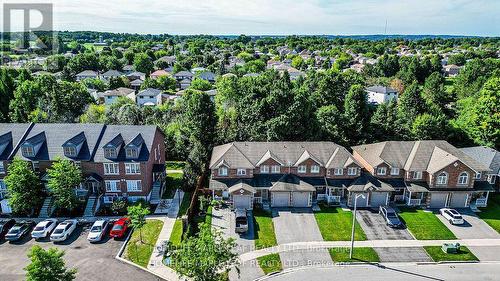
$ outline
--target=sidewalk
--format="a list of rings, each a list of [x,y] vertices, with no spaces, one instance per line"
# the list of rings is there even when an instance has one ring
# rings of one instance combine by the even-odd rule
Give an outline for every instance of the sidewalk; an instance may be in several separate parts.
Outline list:
[[[444,243],[459,243],[464,246],[500,246],[500,239],[463,239],[459,240],[376,240],[356,241],[354,247],[374,247],[378,248],[397,247],[412,247],[435,246],[440,246]],[[239,256],[241,262],[249,261],[259,257],[274,253],[278,253],[295,250],[311,250],[340,247],[350,247],[350,241],[320,241],[316,242],[300,242],[288,243],[268,248],[245,253]]]
[[[168,216],[156,217],[155,218],[163,221],[163,227],[160,233],[147,267],[149,270],[169,281],[180,280],[176,272],[163,264],[163,246],[170,238],[171,233],[177,217],[180,206],[179,203],[182,202],[184,195],[184,191],[177,190],[172,201],[169,211],[167,215]]]

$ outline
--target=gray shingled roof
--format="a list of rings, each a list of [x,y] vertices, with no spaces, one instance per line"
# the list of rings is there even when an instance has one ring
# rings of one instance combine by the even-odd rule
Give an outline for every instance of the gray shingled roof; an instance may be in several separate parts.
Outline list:
[[[500,175],[500,152],[492,148],[484,146],[477,146],[475,147],[460,148],[460,150],[474,159],[479,162],[490,168],[494,174]]]
[[[141,91],[136,95],[139,96],[156,96],[162,93],[162,91],[158,89],[150,88],[148,88]]]
[[[0,144],[6,144],[4,148],[0,152],[0,160],[10,160],[15,153],[14,149],[16,148],[18,143],[22,141],[25,134],[32,124],[3,123],[0,123],[0,137],[2,140]]]
[[[346,163],[356,163],[351,154],[344,148],[332,142],[234,142],[214,147],[210,164],[210,168],[217,167],[223,160],[229,167],[236,168],[255,168],[262,158],[267,158],[270,154],[274,157],[277,158],[287,166],[293,166],[302,157],[301,161],[305,160],[305,155],[314,159],[320,164],[329,168],[339,167],[345,167]]]
[[[109,70],[105,72],[101,75],[103,76],[108,77],[113,77],[125,75],[123,73],[117,70]]]
[[[364,173],[354,181],[352,185],[347,188],[349,192],[365,192],[369,191],[382,192],[386,192],[395,191],[395,189],[390,182],[379,179],[370,174]]]
[[[394,89],[389,87],[377,85],[375,86],[367,87],[366,90],[372,92],[380,93],[384,94],[391,93],[397,93],[397,90]]]

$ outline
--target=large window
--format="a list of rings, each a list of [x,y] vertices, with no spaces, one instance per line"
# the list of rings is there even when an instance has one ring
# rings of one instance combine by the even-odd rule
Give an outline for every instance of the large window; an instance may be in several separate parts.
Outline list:
[[[23,156],[28,157],[33,157],[34,155],[34,150],[32,146],[23,146],[22,148],[22,152]]]
[[[138,192],[142,191],[142,184],[140,180],[127,180],[127,192]]]
[[[119,164],[117,163],[104,163],[104,174],[107,175],[118,175],[119,173]]]
[[[5,174],[5,171],[4,162],[0,161],[0,174]]]
[[[467,172],[464,172],[459,175],[458,184],[464,185],[468,184],[468,180],[469,176]]]
[[[110,158],[116,158],[117,156],[117,150],[114,148],[106,148],[104,149],[105,157],[109,159]]]
[[[386,175],[386,167],[378,167],[377,170],[377,175]]]
[[[141,173],[140,168],[140,163],[125,163],[125,170],[126,174],[139,174]]]
[[[228,171],[227,167],[222,166],[224,167],[219,167],[218,172],[219,176],[226,176],[228,175]]]
[[[119,185],[120,181],[116,180],[114,181],[105,181],[105,184],[106,192],[121,192]]]
[[[311,173],[319,173],[320,171],[320,166],[316,165],[312,165],[311,168]]]
[[[343,175],[343,168],[335,168],[334,171],[334,175]]]
[[[400,171],[400,169],[398,168],[393,168],[395,167],[391,168],[391,173],[390,171],[391,175],[399,175]]]
[[[237,174],[238,176],[242,176],[246,175],[246,169],[237,169]]]
[[[260,172],[264,174],[269,173],[269,166],[267,165],[261,165],[260,168]]]
[[[306,166],[304,165],[299,165],[298,168],[298,173],[306,173]]]
[[[358,168],[354,167],[349,167],[348,170],[348,175],[351,176],[357,175],[357,172]]]
[[[271,173],[275,174],[279,174],[280,172],[280,166],[278,165],[275,165],[271,166]]]
[[[447,184],[448,180],[448,176],[447,173],[443,172],[439,174],[437,178],[437,183],[438,185],[442,185]]]

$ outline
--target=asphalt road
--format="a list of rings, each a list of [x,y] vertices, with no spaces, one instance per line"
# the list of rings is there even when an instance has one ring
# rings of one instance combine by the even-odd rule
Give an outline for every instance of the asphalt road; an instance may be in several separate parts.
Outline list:
[[[420,281],[461,280],[499,280],[500,272],[500,264],[478,263],[480,264],[458,264],[422,265],[396,264],[378,265],[355,265],[339,266],[320,268],[308,268],[295,270],[279,275],[260,279],[260,280],[285,281],[301,281],[306,280],[310,281],[339,280],[368,280],[375,281],[400,280],[411,281],[416,280]]]
[[[25,272],[23,269],[29,262],[27,255],[30,248],[34,245],[39,245],[43,248],[58,247],[66,252],[64,258],[68,267],[78,269],[77,280],[95,281],[110,280],[159,280],[157,277],[130,265],[120,262],[114,258],[124,241],[118,241],[111,239],[106,239],[100,243],[94,244],[89,243],[86,239],[88,231],[79,226],[68,240],[57,244],[55,244],[47,240],[36,241],[27,235],[22,241],[11,243],[4,240],[0,241],[0,280],[3,281],[25,280]]]

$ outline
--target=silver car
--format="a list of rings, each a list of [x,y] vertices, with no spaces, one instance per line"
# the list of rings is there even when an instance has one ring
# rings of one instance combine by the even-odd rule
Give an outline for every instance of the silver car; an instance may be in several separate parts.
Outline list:
[[[58,242],[65,241],[73,232],[76,228],[78,221],[74,219],[72,220],[66,220],[61,223],[57,226],[53,232],[50,237],[50,240],[54,242]]]

